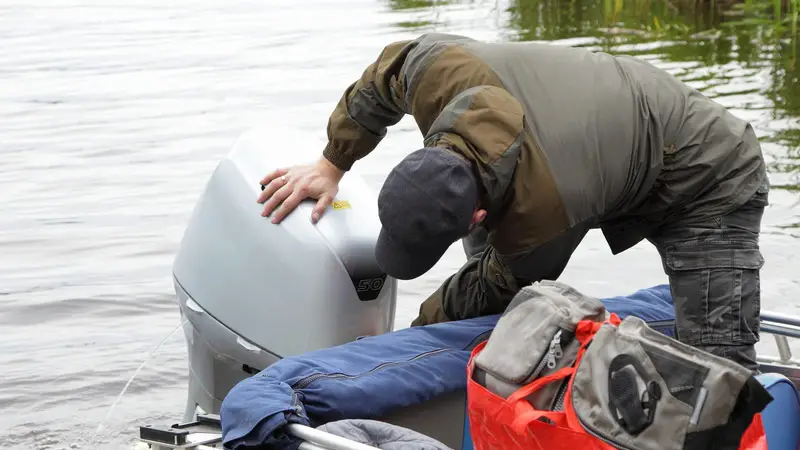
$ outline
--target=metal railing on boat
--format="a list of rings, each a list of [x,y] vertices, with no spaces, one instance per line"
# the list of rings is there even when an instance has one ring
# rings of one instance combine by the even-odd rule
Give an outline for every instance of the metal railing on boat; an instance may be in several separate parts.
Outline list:
[[[209,450],[222,448],[221,423],[218,415],[210,414],[197,415],[196,421],[184,424],[177,424],[165,429],[156,428],[148,426],[140,427],[139,441],[148,445],[149,450]],[[291,424],[286,427],[287,433],[304,441],[299,446],[299,450],[378,450],[378,448],[350,440],[346,438],[307,426],[298,424]]]
[[[762,372],[775,372],[780,373],[791,379],[798,388],[800,388],[800,359],[794,356],[789,342],[789,338],[800,340],[800,318],[790,316],[778,313],[767,311],[762,311],[761,315],[760,332],[772,335],[776,345],[778,353],[778,357],[767,355],[759,355],[758,360]]]

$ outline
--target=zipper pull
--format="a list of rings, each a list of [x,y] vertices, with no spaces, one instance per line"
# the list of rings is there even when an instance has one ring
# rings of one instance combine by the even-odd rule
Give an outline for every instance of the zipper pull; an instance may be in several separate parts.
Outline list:
[[[548,352],[548,356],[547,367],[551,369],[555,368],[557,359],[563,356],[563,352],[560,347],[560,342],[561,330],[558,330],[551,341]]]
[[[564,356],[563,355],[563,351],[561,347],[561,342],[560,340],[562,331],[560,329],[556,334],[554,338],[555,356],[555,358],[559,359]]]

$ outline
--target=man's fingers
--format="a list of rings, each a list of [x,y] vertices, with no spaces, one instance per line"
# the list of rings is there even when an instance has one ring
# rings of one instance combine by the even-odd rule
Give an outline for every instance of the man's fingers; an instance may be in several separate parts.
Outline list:
[[[275,212],[272,222],[274,224],[280,223],[291,211],[295,209],[300,202],[304,199],[304,196],[300,194],[301,190],[296,188],[283,202],[279,208]]]
[[[328,195],[323,195],[317,202],[312,212],[312,223],[317,223],[321,216],[332,201],[332,197]]]
[[[257,200],[258,203],[263,203],[271,197],[280,189],[288,183],[288,178],[285,183],[282,176],[274,179],[267,184],[264,189],[260,194]]]
[[[289,169],[287,168],[281,168],[275,170],[271,172],[264,178],[260,181],[261,185],[265,186],[273,180],[279,177],[288,173]]]
[[[270,215],[280,203],[284,201],[288,197],[292,194],[293,186],[287,184],[282,187],[274,192],[269,199],[265,204],[262,214],[265,217]],[[275,182],[269,184],[268,189],[269,189]]]

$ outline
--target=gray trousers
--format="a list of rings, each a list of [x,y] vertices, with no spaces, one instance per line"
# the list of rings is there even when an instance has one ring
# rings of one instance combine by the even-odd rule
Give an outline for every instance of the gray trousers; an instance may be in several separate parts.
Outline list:
[[[649,241],[655,245],[661,256],[664,269],[669,278],[671,292],[675,306],[677,339],[682,342],[734,361],[754,371],[758,369],[754,344],[759,341],[760,309],[760,270],[764,262],[759,246],[759,236],[763,214],[768,202],[769,184],[766,180],[753,197],[742,206],[726,215],[704,221],[690,222],[677,222],[661,228]]]
[[[746,204],[723,216],[697,221],[676,220],[659,228],[649,240],[659,251],[665,272],[668,276],[675,309],[676,335],[679,341],[736,362],[753,371],[757,371],[755,344],[759,339],[760,307],[760,270],[764,262],[759,246],[759,235],[764,210],[768,203],[769,183],[766,181]],[[484,229],[479,228],[462,241],[468,259],[486,250],[488,235]],[[569,260],[565,257],[549,278],[557,278]],[[577,247],[579,238],[572,248]]]

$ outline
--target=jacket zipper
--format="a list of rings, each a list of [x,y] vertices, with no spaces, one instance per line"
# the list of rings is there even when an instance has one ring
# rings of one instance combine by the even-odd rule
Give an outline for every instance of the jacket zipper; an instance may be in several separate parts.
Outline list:
[[[407,360],[381,363],[368,371],[355,375],[350,375],[338,372],[336,373],[317,373],[301,379],[290,386],[293,390],[305,388],[313,382],[319,379],[326,378],[334,379],[338,378],[355,379],[375,372],[384,368],[404,364],[429,356],[455,350],[453,349],[444,348],[430,351],[419,354]]]

